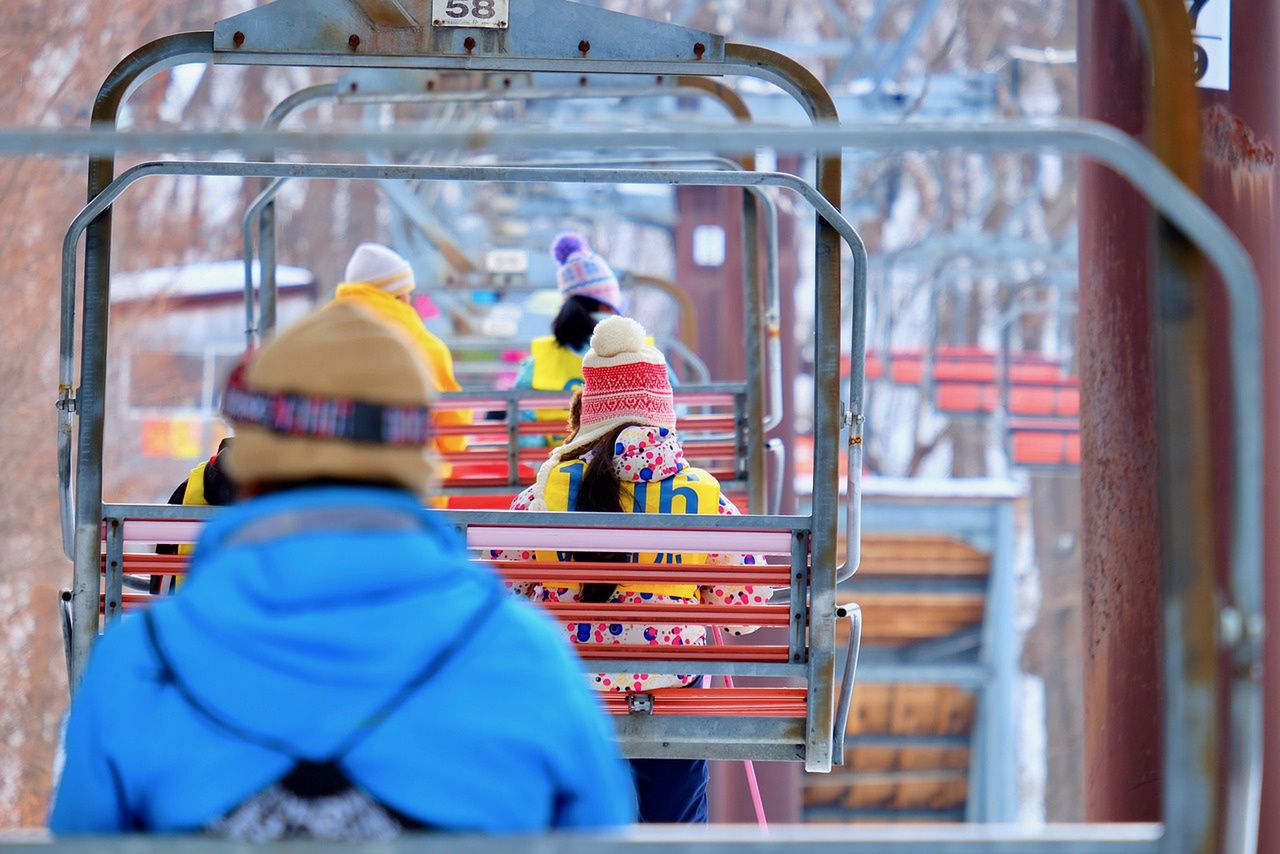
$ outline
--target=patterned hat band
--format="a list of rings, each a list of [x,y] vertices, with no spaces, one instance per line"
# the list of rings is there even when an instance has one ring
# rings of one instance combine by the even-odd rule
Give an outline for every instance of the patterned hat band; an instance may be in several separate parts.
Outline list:
[[[231,374],[223,397],[222,413],[229,421],[260,427],[278,435],[334,440],[399,447],[423,447],[429,442],[431,435],[431,409],[425,406],[399,406],[278,392],[255,391],[246,387],[244,378],[245,366],[241,365]]]
[[[640,423],[663,427],[673,427],[676,421],[672,393],[665,365],[645,362],[631,362],[612,366],[591,366],[584,363],[583,370],[585,382],[582,398],[580,424],[585,428],[592,424],[628,418]]]

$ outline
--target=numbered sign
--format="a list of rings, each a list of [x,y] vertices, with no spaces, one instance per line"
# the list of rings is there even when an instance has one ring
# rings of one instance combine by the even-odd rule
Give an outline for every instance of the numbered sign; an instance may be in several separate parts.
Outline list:
[[[494,249],[487,252],[485,258],[485,268],[490,274],[507,275],[513,275],[525,273],[528,269],[528,252],[521,249]]]
[[[437,27],[475,27],[505,29],[509,23],[509,0],[432,0],[432,24]]]
[[[1197,85],[1203,88],[1229,90],[1230,76],[1230,0],[1186,0],[1191,23]]]

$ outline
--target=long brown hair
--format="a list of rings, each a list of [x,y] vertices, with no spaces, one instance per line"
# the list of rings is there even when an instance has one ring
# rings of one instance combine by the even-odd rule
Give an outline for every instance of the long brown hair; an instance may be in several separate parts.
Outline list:
[[[592,458],[585,468],[572,510],[582,512],[623,513],[620,499],[621,485],[613,466],[614,452],[618,437],[629,425],[623,425],[611,431],[588,445],[570,452],[564,459],[577,459],[593,451]],[[582,585],[581,602],[599,603],[609,601],[617,590],[617,583],[590,583]],[[571,560],[579,562],[596,562],[623,563],[627,558],[616,552],[572,552]],[[576,416],[579,410],[575,405],[571,415],[571,431],[577,432]],[[575,394],[574,403],[579,404],[580,396]]]

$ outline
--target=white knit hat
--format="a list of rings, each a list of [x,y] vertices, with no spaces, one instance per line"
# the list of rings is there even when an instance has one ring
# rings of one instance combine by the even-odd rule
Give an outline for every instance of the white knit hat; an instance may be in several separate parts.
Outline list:
[[[672,389],[669,381],[667,361],[659,349],[647,343],[646,330],[636,320],[613,315],[601,321],[596,327],[591,339],[591,346],[582,363],[584,381],[578,433],[563,445],[552,450],[547,461],[539,469],[533,509],[538,509],[550,473],[569,452],[593,443],[617,428],[629,425],[640,425],[674,430],[676,423]]]
[[[416,285],[412,267],[406,259],[388,247],[377,243],[365,242],[358,246],[348,262],[344,275],[344,284],[366,284],[380,289],[392,295],[398,296],[412,292]]]

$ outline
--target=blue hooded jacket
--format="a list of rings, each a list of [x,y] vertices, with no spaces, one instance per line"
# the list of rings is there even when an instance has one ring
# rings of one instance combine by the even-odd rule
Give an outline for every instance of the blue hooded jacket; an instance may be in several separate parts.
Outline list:
[[[634,791],[607,720],[555,625],[534,608],[509,596],[493,573],[472,563],[456,531],[406,493],[363,487],[319,487],[274,494],[226,509],[208,524],[195,550],[189,579],[177,595],[151,608],[155,640],[173,674],[167,675],[148,638],[146,620],[129,615],[107,632],[95,649],[68,720],[65,764],[49,823],[54,834],[199,831],[287,774],[298,760],[324,761],[354,739],[354,747],[336,759],[348,778],[374,799],[432,827],[480,832],[532,832],[554,827],[608,828],[633,819]],[[472,620],[484,620],[430,678],[381,719],[376,715],[441,652],[456,643]],[[253,735],[249,741],[220,723]]]

